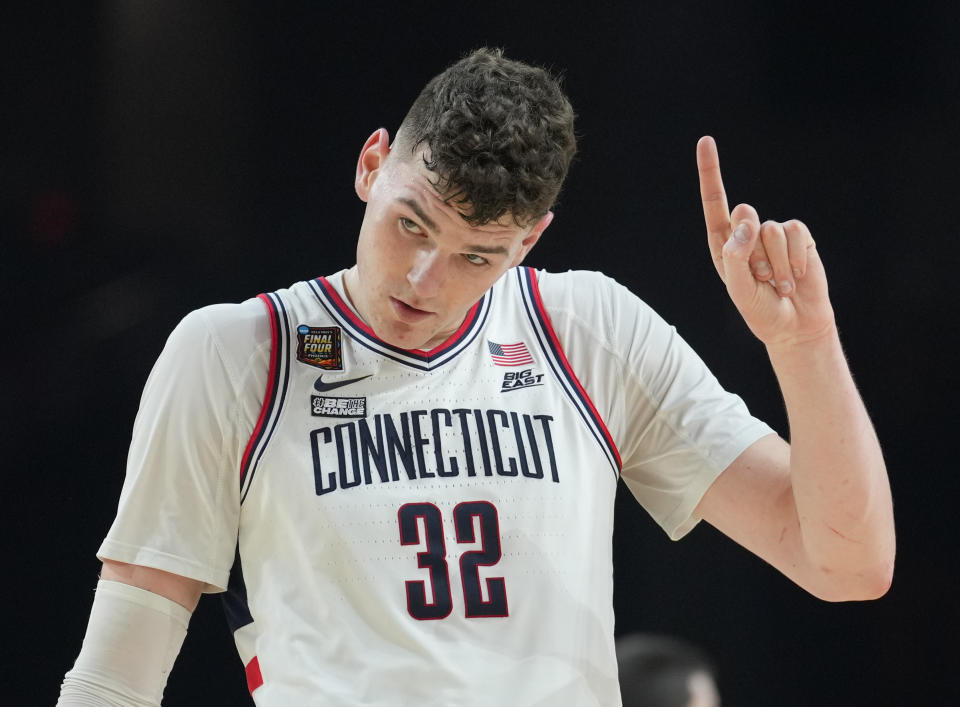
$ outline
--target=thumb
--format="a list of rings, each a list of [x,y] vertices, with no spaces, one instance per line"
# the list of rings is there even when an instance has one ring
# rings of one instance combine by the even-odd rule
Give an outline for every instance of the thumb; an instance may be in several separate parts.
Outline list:
[[[750,267],[750,257],[756,246],[759,235],[759,224],[754,224],[752,219],[748,218],[739,222],[734,228],[730,238],[726,241],[722,249],[722,254],[726,286],[729,294],[735,303],[743,302],[754,294],[756,287],[760,284],[754,277]]]

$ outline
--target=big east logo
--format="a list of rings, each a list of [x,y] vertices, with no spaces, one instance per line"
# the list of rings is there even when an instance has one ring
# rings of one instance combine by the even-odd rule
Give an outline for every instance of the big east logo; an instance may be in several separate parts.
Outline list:
[[[305,325],[299,325],[297,329],[298,342],[297,355],[297,360],[306,364],[327,370],[342,370],[341,337],[341,331],[339,327],[312,327]]]
[[[542,385],[542,379],[544,374],[540,373],[534,374],[532,369],[525,369],[517,372],[512,371],[505,373],[501,387],[501,392],[507,392],[519,389]]]

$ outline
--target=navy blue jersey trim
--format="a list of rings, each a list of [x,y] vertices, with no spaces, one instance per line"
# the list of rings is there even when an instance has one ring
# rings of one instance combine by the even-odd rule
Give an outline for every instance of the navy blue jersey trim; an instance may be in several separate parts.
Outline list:
[[[353,320],[355,315],[339,305],[336,298],[328,289],[333,287],[323,282],[322,278],[317,278],[308,282],[312,291],[320,304],[337,323],[351,334],[355,341],[377,354],[406,366],[426,372],[437,370],[451,361],[470,346],[484,327],[491,308],[492,291],[488,291],[478,302],[461,336],[439,351],[429,356],[394,346],[357,326]]]
[[[229,628],[232,633],[245,626],[253,623],[253,618],[249,608],[247,593],[242,567],[238,541],[235,556],[235,560],[230,572],[227,590],[222,596],[223,606]]]
[[[273,342],[277,347],[277,363],[274,374],[274,391],[278,390],[279,379],[282,375],[283,383],[278,396],[276,391],[272,397],[269,411],[255,448],[256,454],[248,475],[249,479],[241,497],[241,505],[245,500],[250,489],[261,458],[275,430],[279,420],[279,411],[284,403],[289,385],[289,376],[290,372],[289,359],[290,326],[285,307],[281,298],[275,293],[268,293],[267,298],[272,305],[272,310],[277,322],[278,341]],[[270,430],[263,434],[268,426]]]
[[[246,480],[248,472],[253,465],[257,451],[263,438],[276,403],[276,394],[279,384],[279,376],[282,357],[282,343],[280,335],[281,325],[277,307],[273,300],[266,293],[258,297],[265,305],[271,318],[271,337],[270,362],[273,377],[266,389],[263,405],[266,409],[258,423],[258,427],[254,432],[255,436],[245,454],[244,462],[241,468],[239,481],[241,490]]]
[[[595,419],[590,410],[591,406],[583,397],[572,377],[572,373],[562,364],[563,358],[556,349],[551,338],[548,334],[548,325],[544,318],[546,315],[537,304],[533,292],[534,285],[532,281],[535,276],[533,269],[525,266],[517,269],[518,280],[526,313],[536,337],[542,349],[549,354],[546,358],[549,366],[588,429],[603,451],[615,474],[619,478],[620,470],[616,454],[598,428],[602,422]]]

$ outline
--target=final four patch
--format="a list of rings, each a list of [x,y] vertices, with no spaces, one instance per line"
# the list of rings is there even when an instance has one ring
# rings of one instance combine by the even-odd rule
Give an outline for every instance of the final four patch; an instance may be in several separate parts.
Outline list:
[[[327,370],[343,370],[341,347],[341,329],[337,327],[312,327],[300,324],[297,329],[298,342],[297,353],[297,360],[306,364]]]

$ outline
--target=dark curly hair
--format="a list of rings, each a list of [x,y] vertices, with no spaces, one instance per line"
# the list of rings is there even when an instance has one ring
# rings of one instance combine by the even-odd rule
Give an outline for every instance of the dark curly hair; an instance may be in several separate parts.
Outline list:
[[[466,207],[464,218],[472,226],[498,221],[508,213],[519,227],[529,225],[544,215],[555,202],[576,149],[573,109],[559,86],[559,80],[544,69],[505,58],[501,49],[481,48],[469,54],[430,81],[412,105],[398,130],[397,144],[414,155],[425,144],[424,165],[437,177],[432,186],[449,202]]]

